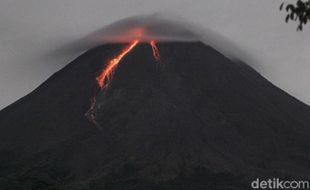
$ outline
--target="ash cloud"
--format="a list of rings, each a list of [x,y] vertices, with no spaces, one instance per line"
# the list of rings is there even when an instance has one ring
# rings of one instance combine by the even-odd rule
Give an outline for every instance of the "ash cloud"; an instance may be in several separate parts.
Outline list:
[[[86,40],[90,40],[90,41],[107,43],[108,42],[126,42],[131,41],[138,38],[141,41],[148,41],[152,40],[163,41],[196,41],[200,39],[199,35],[193,30],[187,27],[189,23],[182,21],[183,19],[174,15],[155,14],[151,15],[134,16],[127,18],[121,20],[111,24],[101,29],[86,37]]]
[[[214,48],[229,58],[234,61],[243,61],[255,68],[262,70],[254,59],[245,51],[225,37],[218,34],[214,31],[210,29],[201,27],[201,26],[182,17],[178,15],[163,13],[155,13],[157,14],[134,16],[125,18],[104,27],[88,35],[80,40],[69,45],[58,51],[57,55],[61,54],[74,53],[84,51],[94,47],[109,43],[127,43],[136,39],[147,42],[151,40],[155,40],[158,42],[166,42],[181,41],[185,42],[196,41],[200,41]]]

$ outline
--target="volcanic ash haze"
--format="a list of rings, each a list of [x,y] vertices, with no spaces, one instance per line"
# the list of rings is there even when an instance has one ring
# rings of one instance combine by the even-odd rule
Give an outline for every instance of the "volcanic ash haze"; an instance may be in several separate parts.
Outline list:
[[[60,49],[52,54],[54,56],[58,56],[64,54],[74,53],[109,43],[128,43],[138,39],[141,42],[149,43],[150,41],[155,40],[158,42],[193,42],[200,41],[211,46],[232,60],[247,60],[251,66],[262,69],[257,61],[246,50],[242,49],[236,44],[208,28],[204,28],[197,24],[189,21],[185,18],[171,13],[157,13],[155,14],[150,14],[128,17],[108,25],[98,30],[78,41]]]
[[[233,62],[210,46],[198,41],[161,41],[153,38],[146,41],[141,37],[127,43],[109,43],[89,50],[55,74],[34,91],[0,112],[0,188],[5,189],[122,189],[184,189],[188,190],[209,189],[248,189],[252,180],[256,178],[268,178],[309,179],[310,146],[309,141],[310,108],[273,85],[249,66],[241,62]]]

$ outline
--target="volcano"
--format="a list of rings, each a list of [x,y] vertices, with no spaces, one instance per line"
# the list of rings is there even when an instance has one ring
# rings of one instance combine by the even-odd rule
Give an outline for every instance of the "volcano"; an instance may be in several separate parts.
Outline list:
[[[0,116],[0,189],[120,189],[124,190],[143,189],[148,190],[175,189],[179,190],[222,189],[250,189],[251,181],[258,178],[310,179],[310,111],[309,107],[275,86],[246,64],[242,62],[232,61],[211,47],[199,41],[195,42],[180,42],[138,43],[119,60],[117,67],[109,78],[102,80],[102,73],[108,68],[107,60],[117,57],[129,44],[106,44],[88,51],[56,73],[34,91],[1,111]],[[98,85],[98,81],[108,81],[108,86]]]

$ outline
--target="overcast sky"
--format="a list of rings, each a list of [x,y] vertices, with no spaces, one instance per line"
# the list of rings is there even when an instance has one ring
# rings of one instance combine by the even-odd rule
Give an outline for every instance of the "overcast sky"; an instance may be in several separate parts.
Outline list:
[[[49,53],[75,42],[110,23],[130,16],[160,12],[167,12],[177,14],[196,24],[213,30],[226,37],[250,54],[256,62],[258,71],[275,84],[304,102],[310,105],[310,52],[309,26],[306,26],[304,32],[296,32],[296,24],[284,24],[284,13],[279,12],[278,8],[282,1],[278,0],[168,0],[83,0],[0,0],[0,109],[14,102],[34,89],[51,75],[71,61],[77,54],[45,58]]]

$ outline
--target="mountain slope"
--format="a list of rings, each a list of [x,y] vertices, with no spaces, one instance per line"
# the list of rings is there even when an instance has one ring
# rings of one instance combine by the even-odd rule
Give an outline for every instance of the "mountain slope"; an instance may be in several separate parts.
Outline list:
[[[198,42],[158,43],[162,63],[156,63],[150,45],[141,43],[121,61],[116,71],[111,84],[107,90],[98,90],[95,79],[106,60],[111,58],[121,50],[122,44],[105,45],[89,51],[78,58],[53,76],[33,92],[0,112],[0,158],[1,178],[0,185],[7,188],[16,188],[37,187],[43,189],[51,188],[62,189],[94,188],[115,189],[187,189],[230,189],[246,189],[252,178],[271,176],[303,178],[309,178],[310,148],[309,138],[310,111],[309,107],[277,88],[248,66],[242,63],[234,63],[210,47]],[[87,119],[84,115],[90,107],[90,100],[96,96],[95,110],[97,126]]]

